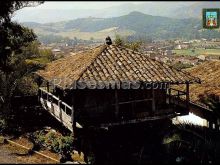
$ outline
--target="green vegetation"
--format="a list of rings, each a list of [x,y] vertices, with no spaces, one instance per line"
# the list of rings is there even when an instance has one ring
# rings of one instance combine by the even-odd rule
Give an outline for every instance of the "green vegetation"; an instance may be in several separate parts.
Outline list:
[[[71,136],[63,136],[60,134],[56,132],[51,130],[52,131],[47,132],[43,131],[38,131],[34,133],[34,138],[36,142],[37,143],[48,148],[52,151],[61,154],[63,158],[68,159],[68,160],[71,159],[71,153],[73,150],[73,137]]]
[[[23,54],[27,56],[28,58],[26,60],[27,65],[33,65],[41,67],[44,67],[47,63],[52,61],[55,60],[54,56],[51,50],[52,49],[41,49],[39,48],[40,44],[38,41],[33,41],[35,42],[30,43],[28,46],[23,49]]]
[[[66,42],[68,42],[66,43],[70,42],[70,38],[68,37],[63,37],[59,35],[55,35],[52,34],[48,35],[39,35],[38,37],[39,41],[40,41],[45,44],[57,43]]]
[[[177,55],[182,55],[186,56],[188,55],[192,56],[203,55],[219,55],[220,57],[220,49],[184,49],[180,50],[173,50],[173,52]]]
[[[180,55],[189,56],[187,55],[194,56],[199,55],[198,52],[200,51],[193,49],[183,49],[179,50],[173,50],[173,51],[176,55]]]
[[[119,46],[123,46],[125,44],[124,41],[125,43],[124,39],[122,39],[120,35],[116,35],[115,38],[114,43]]]
[[[179,70],[190,68],[194,66],[191,64],[184,64],[180,62],[176,62],[178,63],[173,64],[172,67],[178,70]]]
[[[27,26],[33,28],[38,35],[44,35],[48,34],[59,35],[59,36],[73,38],[75,35],[77,38],[89,40],[92,36],[97,39],[104,39],[107,35],[112,36],[116,33],[124,36],[133,35],[148,36],[154,39],[175,39],[179,38],[188,39],[196,39],[207,38],[205,39],[220,38],[220,32],[217,30],[202,30],[201,20],[196,18],[180,19],[175,19],[166,17],[154,16],[149,15],[138,12],[131,12],[130,14],[118,17],[98,19],[96,18],[84,18],[63,22],[53,23],[53,29],[51,29],[51,24],[23,23]]]
[[[93,35],[94,36],[95,36],[97,40],[97,35],[95,34],[90,34],[84,33],[86,34],[79,32],[81,33],[75,32],[64,32],[53,34],[47,34],[47,32],[44,33],[46,34],[38,33],[38,39],[39,41],[44,44],[64,43],[69,45],[70,46],[75,45],[79,43],[93,43],[94,41]],[[105,34],[104,32],[101,36],[103,37],[103,34]]]
[[[0,134],[4,132],[7,127],[6,120],[5,119],[1,119],[0,117]]]
[[[140,47],[142,43],[142,42],[141,40],[133,41],[129,41],[128,38],[124,37],[119,36],[121,35],[116,35],[115,38],[114,43],[119,46],[124,46],[135,51],[139,51],[137,50],[141,48]]]
[[[26,60],[31,56],[31,52],[28,53],[24,51],[32,42],[36,40],[36,36],[33,31],[15,22],[11,21],[11,17],[14,12],[24,7],[29,6],[41,4],[42,2],[10,1],[8,2],[1,2],[1,7],[2,9],[0,13],[0,37],[1,35],[0,44],[0,98],[1,96],[0,103],[0,117],[2,130],[5,128],[4,125],[9,124],[9,120],[13,120],[13,114],[12,99],[15,95],[18,89],[18,84],[22,81],[34,71],[40,67],[32,65],[27,65]],[[38,50],[33,50],[34,54]],[[13,130],[14,126],[9,129]]]

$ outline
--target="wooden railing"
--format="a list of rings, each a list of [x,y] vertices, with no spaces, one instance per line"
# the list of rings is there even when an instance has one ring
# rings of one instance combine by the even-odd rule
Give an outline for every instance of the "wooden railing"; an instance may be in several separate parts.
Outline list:
[[[211,109],[203,104],[197,102],[189,101],[191,100],[186,100],[187,96],[187,92],[183,91],[180,91],[176,89],[171,89],[173,88],[169,89],[170,98],[171,103],[187,108],[189,111],[190,112],[199,117],[203,119],[207,120],[208,124],[208,127],[211,129],[218,131],[220,130],[220,126],[218,120],[218,119]],[[184,97],[181,97],[185,95],[185,99]],[[188,108],[187,106],[188,103]]]
[[[188,94],[184,91],[182,91],[172,88],[170,88],[171,92],[171,94],[172,96],[176,96],[180,97],[180,96]],[[172,94],[173,91],[173,93],[176,92],[178,94],[174,95],[176,94]]]
[[[169,96],[171,96],[171,103],[180,104],[182,105],[187,103],[188,102],[191,106],[195,106],[201,109],[205,109],[205,111],[212,111],[209,107],[203,104],[198,102],[194,102],[189,100],[186,100],[187,92],[178,90],[176,89],[170,88],[169,91]]]
[[[61,100],[57,97],[52,94],[53,93],[48,92],[42,88],[39,88],[39,100],[44,108],[45,109],[51,113],[49,114],[51,114],[58,120],[66,127],[70,130],[73,131],[73,127],[72,123],[74,120],[74,111],[73,107],[70,106]],[[76,123],[76,127],[81,128],[83,127]]]
[[[175,109],[177,113],[184,115],[189,113],[189,106],[188,93],[186,91],[182,91],[177,89],[171,88],[169,88],[168,91],[167,95],[168,97],[168,103],[169,107],[173,107],[173,109]]]
[[[41,88],[40,89],[40,97],[45,99],[50,102],[53,103],[57,104],[59,108],[61,108],[67,115],[71,116],[73,109],[73,108],[66,103],[61,100],[57,97],[51,93],[50,93],[45,90]],[[46,94],[46,98],[44,97]]]

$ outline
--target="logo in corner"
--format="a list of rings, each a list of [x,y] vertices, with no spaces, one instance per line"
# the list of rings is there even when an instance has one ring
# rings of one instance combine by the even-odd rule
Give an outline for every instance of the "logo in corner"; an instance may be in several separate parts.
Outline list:
[[[219,28],[220,20],[220,9],[214,9],[210,8],[208,9],[203,9],[203,28],[210,29],[214,29]]]

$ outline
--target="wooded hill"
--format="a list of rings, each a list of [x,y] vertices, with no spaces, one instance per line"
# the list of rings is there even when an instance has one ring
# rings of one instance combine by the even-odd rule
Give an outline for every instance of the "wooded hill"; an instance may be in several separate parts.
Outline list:
[[[90,37],[94,37],[96,39],[102,39],[109,35],[113,38],[115,33],[122,33],[125,35],[136,35],[150,37],[154,39],[166,39],[183,38],[187,39],[204,38],[213,38],[220,37],[220,32],[216,30],[203,30],[202,25],[202,20],[198,18],[179,19],[157,16],[148,15],[143,13],[134,11],[126,15],[118,17],[106,18],[96,18],[92,17],[76,19],[75,20],[52,23],[39,24],[41,23],[30,22],[22,23],[26,26],[33,29],[39,35],[47,35],[49,34],[72,38],[76,37],[83,39],[90,39]]]

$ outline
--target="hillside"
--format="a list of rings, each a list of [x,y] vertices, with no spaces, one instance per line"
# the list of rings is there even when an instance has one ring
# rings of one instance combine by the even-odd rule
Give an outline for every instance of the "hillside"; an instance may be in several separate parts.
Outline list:
[[[220,8],[220,2],[218,1],[206,1],[202,2],[197,2],[189,6],[185,6],[181,8],[176,9],[172,12],[176,13],[174,15],[175,18],[200,18],[201,20],[202,16],[202,9],[207,8]]]
[[[200,94],[202,96],[207,95],[211,95],[213,94],[220,97],[220,61],[207,61],[209,62],[205,62],[200,65],[196,66],[192,68],[187,69],[187,71],[191,73],[194,76],[196,76],[200,78],[202,82],[202,84],[191,85],[190,90],[191,95],[190,96],[193,101],[199,101]]]
[[[201,21],[198,19],[185,19],[183,20],[165,17],[148,15],[143,13],[134,11],[126,15],[118,17],[108,18],[96,18],[92,17],[76,19],[77,20],[66,21],[54,23],[41,24],[32,22],[27,22],[22,24],[28,27],[33,28],[35,32],[39,35],[51,34],[74,38],[76,35],[77,37],[86,36],[88,40],[91,36],[97,39],[102,39],[108,35],[112,36],[113,38],[115,33],[121,33],[125,35],[134,35],[134,34],[142,36],[144,35],[150,37],[157,39],[161,39],[180,38],[184,37],[187,38],[194,38],[196,32],[201,29]]]
[[[104,4],[102,9],[86,9],[74,8],[74,4],[74,3],[70,4],[73,8],[73,9],[68,8],[64,9],[63,8],[49,9],[33,9],[25,8],[21,10],[17,11],[12,20],[16,20],[19,22],[26,22],[33,21],[40,23],[57,22],[71,20],[81,18],[93,17],[97,17],[108,18],[117,17],[129,14],[130,12],[135,11],[141,12],[145,14],[157,16],[162,16],[181,19],[186,18],[201,18],[202,14],[202,8],[220,8],[220,2],[216,1],[191,2],[190,1],[186,2],[182,1],[169,2],[165,2],[159,1],[161,2],[144,2],[137,4],[130,2],[126,2],[122,4],[111,7],[105,7]],[[60,4],[62,7],[63,2]]]
[[[79,19],[71,21],[69,21],[66,23],[64,28],[68,30],[74,28],[82,30],[80,31],[91,32],[98,31],[104,29],[112,27],[118,27],[121,29],[126,29],[133,30],[137,32],[140,32],[145,33],[143,32],[153,33],[158,32],[158,31],[161,27],[165,28],[162,30],[169,31],[174,30],[178,27],[178,30],[183,30],[188,27],[191,22],[192,24],[194,20],[198,22],[198,20],[191,19],[185,20],[179,20],[166,17],[148,15],[143,13],[134,11],[126,15],[118,17],[102,19],[92,18]],[[184,28],[180,26],[184,24],[185,22],[185,24]]]
[[[72,38],[76,37],[80,39],[88,40],[92,37],[95,39],[100,39],[102,40],[108,35],[114,38],[115,34],[120,34],[123,36],[135,35],[145,37],[149,37],[155,39],[171,39],[182,38],[186,39],[205,38],[209,39],[214,38],[220,37],[220,32],[217,30],[208,30],[202,29],[202,20],[196,18],[182,19],[178,19],[166,17],[148,15],[140,12],[135,11],[126,15],[118,17],[108,18],[100,18],[90,17],[77,19],[69,21],[65,21],[53,23],[47,23],[43,24],[32,22],[26,22],[22,24],[28,27],[33,28],[37,35],[55,35]]]

